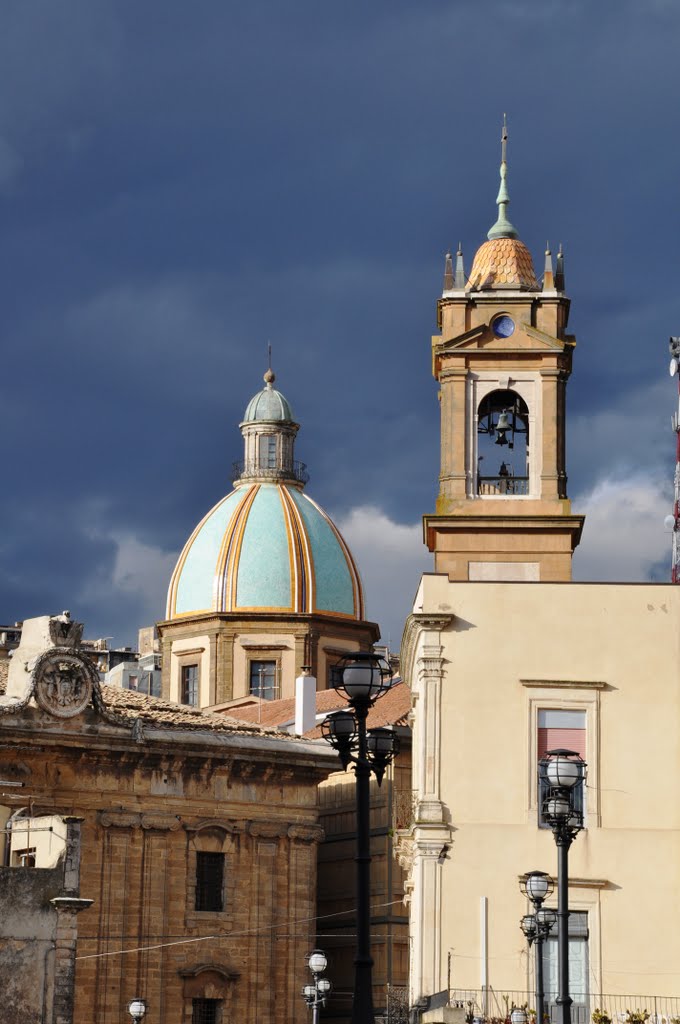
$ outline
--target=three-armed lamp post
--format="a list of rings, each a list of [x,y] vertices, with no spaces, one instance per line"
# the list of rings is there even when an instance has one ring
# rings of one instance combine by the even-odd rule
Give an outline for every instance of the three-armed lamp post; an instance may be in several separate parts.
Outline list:
[[[558,996],[556,1002],[560,1008],[559,1024],[571,1024],[571,1005],[573,1001],[569,991],[569,971],[568,948],[569,941],[568,872],[568,851],[575,837],[584,828],[583,809],[583,789],[585,780],[586,764],[578,753],[565,749],[556,749],[548,752],[539,763],[539,778],[543,795],[542,810],[543,820],[552,829],[558,852],[558,908],[557,913],[558,935]]]
[[[555,911],[544,907],[543,903],[554,891],[553,881],[545,872],[532,871],[523,878],[520,883],[521,892],[533,903],[534,913],[523,915],[520,925],[530,947],[535,942],[535,976],[536,1020],[537,1024],[544,1024],[545,1010],[543,967],[543,944],[555,923],[556,917]]]
[[[307,959],[309,968],[313,977],[313,983],[305,985],[302,990],[302,994],[308,1007],[312,1008],[312,1024],[318,1024],[320,1007],[325,1006],[327,998],[332,988],[330,980],[321,976],[327,967],[327,959],[324,952],[317,949],[308,955]]]
[[[387,766],[398,751],[398,738],[392,729],[384,728],[366,729],[366,722],[369,710],[376,700],[388,687],[390,678],[389,666],[373,653],[356,652],[345,656],[340,663],[342,670],[342,683],[337,687],[346,694],[351,710],[342,710],[327,716],[322,725],[322,733],[337,751],[345,769],[353,762],[356,779],[356,813],[357,819],[356,862],[357,934],[355,964],[355,981],[352,1007],[351,1024],[374,1024],[372,985],[372,961],[370,945],[370,778],[373,773],[380,785]]]

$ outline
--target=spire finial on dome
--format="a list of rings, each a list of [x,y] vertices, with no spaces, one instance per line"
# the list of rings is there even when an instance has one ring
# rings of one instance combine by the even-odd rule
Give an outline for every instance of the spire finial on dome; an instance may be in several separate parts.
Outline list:
[[[271,389],[276,378],[272,368],[272,347],[270,341],[268,344],[268,368],[263,377],[267,388]]]
[[[518,233],[507,217],[507,207],[510,201],[507,185],[507,144],[508,136],[506,115],[504,113],[501,140],[500,186],[496,202],[499,208],[497,220],[489,231],[487,236],[490,240],[498,238],[518,238]]]

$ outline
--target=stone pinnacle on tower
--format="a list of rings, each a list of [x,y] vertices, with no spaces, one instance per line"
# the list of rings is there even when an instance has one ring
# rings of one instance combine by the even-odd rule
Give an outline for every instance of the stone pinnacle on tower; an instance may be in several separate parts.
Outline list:
[[[556,266],[555,287],[557,291],[565,291],[565,279],[564,256],[561,242],[560,244],[556,260]]]
[[[459,241],[456,257],[454,283],[454,287],[461,290],[465,289],[466,281],[462,248],[462,243]]]
[[[510,201],[507,185],[507,144],[508,136],[506,115],[504,113],[501,140],[501,145],[500,186],[496,202],[498,206],[498,217],[495,223],[488,232],[487,239],[508,238],[518,239],[518,233],[507,217],[507,207]]]
[[[553,269],[552,257],[549,242],[547,242],[546,245],[543,284],[543,291],[553,291],[555,287]]]
[[[443,285],[443,290],[445,293],[453,289],[454,285],[452,257],[451,252],[447,252],[445,258],[445,269]]]

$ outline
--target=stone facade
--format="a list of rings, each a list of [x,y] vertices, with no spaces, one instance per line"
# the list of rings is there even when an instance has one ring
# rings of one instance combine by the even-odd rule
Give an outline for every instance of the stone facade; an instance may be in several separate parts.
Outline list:
[[[305,955],[312,947],[315,933],[316,847],[323,834],[318,822],[318,784],[335,766],[335,755],[324,747],[208,713],[155,700],[93,681],[89,703],[67,718],[59,702],[74,694],[74,707],[83,695],[68,683],[78,651],[73,647],[68,661],[62,652],[52,659],[58,673],[44,707],[37,702],[35,669],[51,659],[15,656],[26,677],[22,698],[6,696],[0,706],[0,756],[4,778],[22,778],[21,791],[7,790],[1,800],[11,809],[31,803],[33,815],[74,814],[82,819],[81,892],[94,904],[79,917],[75,1019],[120,1024],[128,1001],[139,996],[148,1002],[147,1024],[189,1024],[195,1000],[216,1000],[223,1024],[233,1018],[248,1022],[303,1022],[306,1012],[299,990],[306,977]],[[212,883],[213,908],[199,908],[199,877],[206,863],[218,863],[221,881]]]

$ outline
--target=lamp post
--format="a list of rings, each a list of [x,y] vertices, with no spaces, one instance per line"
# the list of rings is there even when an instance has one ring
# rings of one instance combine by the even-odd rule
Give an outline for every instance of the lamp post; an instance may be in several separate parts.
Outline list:
[[[571,1024],[571,1010],[572,1000],[569,990],[569,972],[568,949],[569,938],[568,875],[568,851],[574,839],[583,826],[583,787],[585,778],[586,764],[579,754],[567,749],[556,749],[548,752],[539,763],[539,777],[543,799],[542,806],[543,818],[552,830],[558,853],[558,907],[557,914],[558,936],[558,996],[556,1002],[560,1008],[559,1024]]]
[[[309,968],[313,976],[313,984],[305,985],[301,991],[306,1003],[312,1010],[312,1024],[318,1024],[320,1007],[325,1006],[327,998],[332,988],[331,982],[326,978],[321,977],[327,966],[327,959],[324,952],[317,949],[308,955],[307,960]]]
[[[398,751],[398,738],[392,730],[385,728],[366,729],[368,711],[388,685],[390,676],[388,664],[372,653],[357,652],[345,656],[340,663],[342,670],[342,682],[338,688],[346,694],[351,710],[342,710],[327,716],[322,725],[322,734],[338,752],[344,768],[353,762],[356,779],[356,868],[357,930],[354,990],[350,1024],[374,1024],[372,985],[372,961],[370,945],[370,777],[375,774],[379,786],[387,766]]]
[[[553,880],[545,872],[533,871],[526,875],[520,882],[520,890],[533,903],[534,913],[523,915],[520,925],[530,947],[535,941],[535,980],[536,1018],[537,1024],[544,1024],[545,1008],[543,964],[543,944],[555,923],[556,915],[553,910],[543,907],[544,900],[550,896],[554,890]]]
[[[148,1008],[145,1000],[137,997],[130,1001],[127,1008],[129,1014],[134,1024],[141,1024]]]

